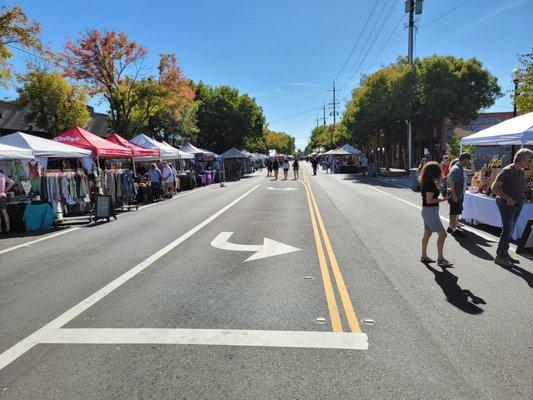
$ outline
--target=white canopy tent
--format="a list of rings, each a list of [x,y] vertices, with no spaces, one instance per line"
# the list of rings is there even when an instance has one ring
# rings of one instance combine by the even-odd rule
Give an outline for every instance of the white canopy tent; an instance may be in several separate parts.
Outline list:
[[[159,149],[160,153],[160,157],[139,157],[135,159],[140,160],[154,160],[158,159],[165,160],[188,159],[194,159],[194,154],[188,153],[175,148],[165,142],[160,142],[143,134],[139,134],[129,141],[133,143],[146,148],[153,149]]]
[[[506,120],[498,124],[461,139],[461,145],[533,145],[533,112],[510,119]]]
[[[325,154],[323,155],[341,156],[346,156],[346,155],[350,156],[353,154],[351,153],[341,149],[336,149],[338,150],[330,150],[322,154]]]
[[[0,144],[3,144],[20,148],[31,151],[34,158],[77,158],[92,157],[92,152],[91,151],[72,146],[55,141],[35,136],[20,132],[17,132],[0,138]]]
[[[33,159],[33,154],[31,150],[21,148],[7,145],[0,143],[0,161],[11,160]]]

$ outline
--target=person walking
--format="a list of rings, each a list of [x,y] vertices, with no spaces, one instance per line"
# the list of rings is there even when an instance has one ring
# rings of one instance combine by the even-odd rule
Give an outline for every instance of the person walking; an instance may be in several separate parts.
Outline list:
[[[448,155],[446,154],[444,154],[442,158],[441,165],[440,163],[442,174],[443,172],[443,177],[446,179],[449,174],[450,170],[450,160]]]
[[[272,175],[272,161],[269,157],[266,161],[267,169],[267,177],[271,177]]]
[[[288,178],[289,163],[287,158],[284,158],[282,164],[282,166],[284,174],[284,179],[282,180],[287,180]]]
[[[450,220],[448,230],[446,231],[455,237],[464,237],[464,232],[458,228],[458,221],[463,209],[463,202],[465,186],[465,180],[464,167],[466,167],[470,164],[471,156],[469,153],[462,153],[459,157],[459,161],[452,167],[448,176],[448,188],[450,191],[451,195],[448,201],[450,206]]]
[[[279,167],[279,162],[277,158],[274,158],[273,162],[272,163],[272,168],[274,173],[275,179],[276,180],[278,179]]]
[[[422,248],[421,263],[431,263],[436,262],[428,256],[427,251],[428,242],[433,233],[438,233],[437,246],[438,255],[437,262],[440,267],[445,268],[454,266],[449,261],[444,258],[444,245],[447,235],[439,216],[439,203],[448,200],[447,194],[443,198],[439,198],[440,190],[442,186],[443,177],[440,166],[437,162],[428,162],[422,169],[419,178],[422,195],[422,209],[421,213],[424,225],[424,233],[422,239]]]
[[[147,175],[150,180],[152,197],[152,200],[155,201],[159,200],[161,196],[161,188],[162,174],[160,170],[155,163],[152,163]]]
[[[313,171],[313,175],[316,175],[318,164],[318,160],[314,157],[311,162]]]
[[[493,184],[491,190],[496,196],[496,203],[498,207],[502,222],[502,231],[500,237],[494,262],[498,265],[508,268],[514,263],[519,263],[519,261],[511,257],[508,252],[510,243],[514,229],[523,205],[524,199],[525,174],[523,170],[527,169],[533,156],[533,151],[523,148],[516,152],[513,163],[507,166],[501,170]]]
[[[10,231],[10,221],[9,216],[7,212],[7,192],[14,186],[14,182],[6,175],[0,169],[0,212],[4,218],[6,233]],[[2,228],[1,219],[0,220],[0,233],[2,232]]]
[[[163,175],[163,187],[167,196],[171,198],[172,198],[173,194],[174,194],[175,182],[175,176],[174,172],[172,168],[166,160],[163,164],[162,177]]]
[[[294,180],[298,180],[299,178],[299,161],[298,157],[296,157],[293,163],[293,166]]]

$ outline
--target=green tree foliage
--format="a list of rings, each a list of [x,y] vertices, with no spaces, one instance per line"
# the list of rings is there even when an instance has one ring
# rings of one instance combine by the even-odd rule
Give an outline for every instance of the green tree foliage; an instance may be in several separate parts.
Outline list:
[[[518,67],[518,85],[516,99],[515,98],[518,114],[524,114],[529,112],[533,112],[533,48],[530,53],[520,54],[518,57],[519,66]]]
[[[454,135],[453,135],[448,138],[447,142],[450,146],[450,150],[449,155],[451,159],[458,158],[461,152],[461,149],[460,138]],[[464,145],[462,149],[463,152],[466,152],[470,154],[475,158],[475,146],[465,145]]]
[[[287,155],[292,155],[295,150],[295,138],[292,136],[284,132],[278,132],[266,129],[265,130],[265,150],[269,150],[274,149],[279,153]]]
[[[242,95],[236,89],[226,86],[212,87],[199,82],[196,86],[196,98],[198,102],[197,119],[198,133],[195,141],[198,145],[219,153],[234,147],[241,149],[247,144],[262,140],[264,133],[265,118],[261,108],[256,104],[255,100],[246,94]]]
[[[306,152],[310,153],[313,149],[321,147],[328,149],[336,148],[350,141],[350,133],[346,125],[342,124],[337,124],[335,128],[331,125],[320,125],[312,130],[309,144],[306,148]]]
[[[414,123],[414,132],[419,124],[426,122],[437,124],[446,116],[454,121],[466,121],[475,117],[479,109],[491,106],[497,97],[501,96],[501,90],[495,77],[482,67],[481,63],[475,58],[467,60],[450,56],[434,56],[415,60],[414,66],[409,65],[404,58],[363,78],[360,85],[352,93],[352,99],[347,105],[342,122],[348,130],[354,144],[368,149],[375,139],[383,140],[382,145],[386,146],[391,142],[404,140],[406,128],[405,121],[411,119]]]
[[[90,116],[87,107],[87,93],[85,89],[68,83],[59,72],[48,72],[40,70],[35,70],[19,77],[22,86],[18,90],[19,97],[18,102],[20,105],[29,107],[31,111],[26,117],[27,123],[33,123],[38,127],[53,134],[59,133],[75,125],[85,126],[89,120]]]
[[[20,46],[27,49],[41,50],[42,46],[38,36],[40,32],[40,27],[38,23],[29,21],[22,8],[18,6],[14,6],[10,10],[3,7],[0,10],[0,86],[6,86],[7,82],[11,75],[11,68],[8,62],[12,56],[12,52],[9,46],[14,45]]]

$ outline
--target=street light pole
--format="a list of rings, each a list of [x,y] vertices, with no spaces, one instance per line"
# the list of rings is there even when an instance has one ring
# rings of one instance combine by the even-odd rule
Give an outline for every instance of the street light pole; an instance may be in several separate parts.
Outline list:
[[[423,0],[405,0],[405,12],[409,12],[408,37],[408,63],[413,66],[414,30],[414,17],[415,11],[417,15],[422,13],[422,4]],[[408,124],[407,140],[408,162],[408,171],[412,166],[412,123],[409,117]]]

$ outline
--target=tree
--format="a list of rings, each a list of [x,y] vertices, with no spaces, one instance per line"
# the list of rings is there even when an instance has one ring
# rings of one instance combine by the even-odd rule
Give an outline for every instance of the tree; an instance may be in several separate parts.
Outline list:
[[[30,22],[20,6],[15,6],[7,10],[3,6],[0,15],[0,86],[6,86],[6,81],[11,77],[11,68],[8,61],[12,56],[10,45],[18,45],[26,49],[42,50],[42,46],[38,37],[40,33],[40,25],[35,22]]]
[[[224,86],[214,88],[200,82],[196,86],[196,98],[198,102],[197,123],[199,131],[195,141],[198,145],[220,153],[231,147],[242,149],[246,144],[262,138],[265,121],[262,110],[251,97],[245,94],[241,96],[237,89]]]
[[[88,84],[92,94],[101,94],[109,103],[111,124],[112,128],[116,133],[129,137],[134,133],[135,116],[133,115],[141,94],[153,93],[153,89],[148,82],[138,83],[142,69],[142,64],[147,54],[147,50],[142,46],[130,40],[125,33],[120,33],[113,31],[103,33],[97,30],[91,30],[81,35],[77,42],[68,41],[61,57],[66,63],[64,74],[68,77],[82,81]]]
[[[265,145],[267,150],[274,149],[283,154],[288,155],[292,155],[295,150],[295,138],[292,136],[284,132],[278,132],[266,129],[265,130]]]
[[[75,125],[85,126],[89,120],[90,116],[87,107],[87,93],[85,89],[74,85],[70,85],[57,71],[51,73],[39,70],[35,70],[19,77],[22,86],[17,90],[19,95],[18,103],[22,106],[28,106],[32,111],[25,116],[28,123],[33,123],[38,127],[53,134],[59,133]]]
[[[405,141],[405,121],[411,119],[414,123],[415,135],[417,126],[424,124],[439,125],[445,117],[455,121],[464,122],[475,117],[479,109],[489,107],[502,94],[496,78],[483,68],[481,63],[474,58],[467,60],[450,56],[432,56],[415,60],[414,66],[409,65],[405,58],[400,58],[394,63],[363,78],[359,86],[352,93],[352,99],[347,105],[342,124],[347,128],[353,143],[367,149],[371,146],[390,148],[391,144]]]
[[[533,112],[533,50],[529,53],[527,53],[518,55],[518,60],[519,64],[518,71],[518,86],[515,100],[516,102],[517,110],[521,115],[529,112]]]

